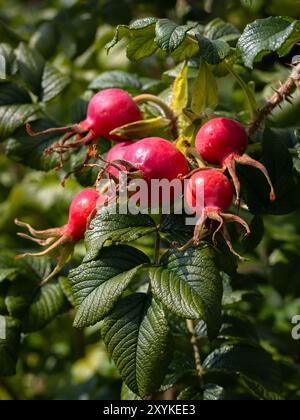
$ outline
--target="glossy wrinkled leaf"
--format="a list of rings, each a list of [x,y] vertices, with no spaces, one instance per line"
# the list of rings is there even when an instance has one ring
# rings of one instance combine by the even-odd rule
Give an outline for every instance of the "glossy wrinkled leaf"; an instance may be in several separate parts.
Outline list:
[[[28,309],[35,295],[38,291],[40,282],[51,272],[51,264],[49,258],[42,258],[26,257],[20,261],[16,261],[15,265],[18,271],[16,277],[8,289],[5,300],[6,305],[10,315],[20,318],[22,318]]]
[[[45,150],[60,138],[62,135],[55,133],[50,133],[36,137],[32,137],[27,134],[24,127],[20,127],[16,132],[15,130],[13,137],[8,140],[6,144],[6,154],[12,159],[34,169],[47,171],[57,167],[60,162],[60,157],[56,154],[49,155],[45,154]],[[50,120],[42,119],[44,120],[38,120],[32,123],[32,131],[39,131],[53,127],[55,124]]]
[[[96,260],[84,263],[70,272],[69,277],[77,309],[74,326],[80,328],[92,325],[104,318],[113,308],[115,304],[129,284],[134,278],[143,264],[149,263],[148,257],[140,251],[132,247],[122,245],[104,248],[100,252]]]
[[[291,49],[300,39],[300,23],[297,21],[287,17],[274,16],[264,19],[259,19],[247,25],[238,42],[238,47],[241,53],[244,62],[247,67],[252,68],[254,63],[259,61],[266,55],[272,52],[277,52],[279,56],[283,56],[289,53]]]
[[[186,224],[186,215],[178,215],[172,214],[166,216],[163,221],[160,227],[160,232],[164,234],[170,242],[174,243],[174,242],[180,246],[184,245],[190,240],[193,235],[194,227]]]
[[[249,377],[249,379],[260,384],[261,390],[265,390],[265,392],[273,392],[277,395],[280,391],[281,387],[280,374],[278,367],[269,354],[264,349],[240,345],[235,346],[231,345],[225,345],[220,348],[213,351],[205,360],[203,364],[204,369],[207,371],[213,370],[214,372],[221,371]],[[261,392],[261,398],[264,399],[264,392]]]
[[[219,39],[228,42],[233,41],[238,39],[240,35],[239,31],[233,24],[225,22],[221,19],[220,18],[216,18],[208,24],[205,28],[205,29],[204,33],[206,37],[212,40],[217,40]]]
[[[125,400],[128,401],[132,400],[132,401],[136,400],[140,400],[143,399],[129,389],[125,383],[122,384],[121,393],[121,400]]]
[[[156,227],[152,219],[147,215],[140,214],[136,215],[124,214],[112,214],[109,207],[107,208],[103,208],[92,221],[86,235],[86,239],[87,253],[85,257],[85,261],[89,261],[97,257],[98,253],[107,241],[111,241],[114,243],[125,243],[134,241],[139,238],[155,231]]]
[[[22,319],[22,331],[27,332],[37,331],[41,329],[51,321],[58,315],[68,308],[68,304],[62,289],[59,284],[60,283],[54,282],[56,283],[49,283],[40,288],[34,295],[30,303],[28,310],[25,315]]]
[[[4,79],[4,81],[8,77],[15,74],[17,71],[17,64],[15,54],[13,49],[9,44],[1,43],[0,46],[0,80]],[[4,85],[1,85],[1,91],[3,86]]]
[[[122,378],[126,385],[136,394],[142,397],[148,396],[154,392],[157,391],[162,382],[172,354],[172,344],[168,325],[163,308],[159,302],[145,294],[137,293],[126,297],[119,301],[114,309],[103,321],[101,325],[101,333],[108,351],[120,372]]]
[[[182,317],[193,319],[202,319],[207,323],[208,329],[209,337],[215,337],[218,333],[220,325],[221,314],[222,284],[217,267],[216,267],[211,249],[207,246],[200,249],[190,249],[184,252],[173,250],[166,253],[163,257],[161,262],[161,266],[150,269],[150,279],[152,292],[170,311]]]
[[[29,94],[22,88],[13,83],[1,83],[0,96],[0,139],[4,140],[12,134],[18,127],[23,126],[28,119],[30,117],[39,110],[39,104],[32,104]]]
[[[20,104],[18,105],[6,105],[0,106],[0,139],[4,140],[10,136],[17,128],[24,125],[32,115],[34,115],[39,109],[39,104]]]
[[[211,40],[203,36],[196,34],[196,37],[199,44],[201,57],[205,59],[208,64],[214,65],[218,64],[225,58],[230,54],[230,48],[229,44],[221,39]]]
[[[109,88],[119,88],[135,92],[140,90],[142,85],[138,76],[127,72],[118,70],[103,72],[92,81],[89,86],[89,89],[95,90],[99,90]]]
[[[45,102],[49,101],[59,94],[67,85],[69,82],[69,78],[61,73],[45,61],[43,57],[35,50],[22,43],[16,52],[18,61],[18,64],[21,76],[30,90],[37,96],[39,100]]]
[[[203,400],[213,401],[217,401],[226,399],[225,391],[224,388],[218,385],[209,384],[205,386],[205,387],[203,395]]]
[[[240,374],[239,377],[241,382],[246,388],[252,396],[260,400],[274,401],[283,400],[283,397],[279,394],[275,392],[273,392],[267,389],[258,381],[252,379],[245,375]]]
[[[197,24],[185,25],[180,25],[168,19],[160,19],[156,24],[156,43],[160,48],[168,53],[171,53],[177,49],[181,44],[184,40],[188,31],[192,29]]]

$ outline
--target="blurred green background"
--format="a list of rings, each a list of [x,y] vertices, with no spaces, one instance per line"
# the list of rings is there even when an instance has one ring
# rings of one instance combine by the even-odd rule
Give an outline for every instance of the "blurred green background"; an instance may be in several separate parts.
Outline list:
[[[162,72],[172,67],[173,63],[160,57],[152,57],[138,63],[129,63],[121,41],[107,56],[104,46],[113,36],[114,26],[144,16],[168,17],[179,22],[195,20],[205,24],[217,16],[233,23],[242,31],[247,23],[257,18],[273,15],[287,15],[300,18],[300,0],[199,0],[195,1],[179,0],[99,0],[83,1],[67,0],[33,1],[0,0],[0,19],[26,40],[62,72],[71,76],[71,85],[51,104],[50,115],[62,124],[76,119],[81,105],[79,98],[88,98],[90,94],[86,86],[103,71],[116,69],[129,71],[145,77],[160,78]],[[99,341],[99,335],[97,327],[80,332],[72,328],[72,312],[59,317],[43,330],[23,337],[21,357],[16,376],[8,379],[0,378],[0,399],[118,399],[120,394],[120,382],[117,371],[110,362],[103,346]],[[256,285],[262,297],[257,302],[244,304],[243,310],[256,320],[256,325],[263,343],[275,356],[282,359],[288,357],[300,364],[300,342],[291,340],[291,317],[300,312],[300,212],[286,216],[265,218],[265,237],[248,265],[242,267],[243,280]],[[65,190],[60,186],[59,175],[53,171],[48,173],[35,171],[21,166],[5,157],[0,144],[0,249],[13,249],[16,253],[27,244],[16,237],[16,229],[13,222],[15,217],[29,221],[34,226],[42,228],[61,225],[66,222],[68,206],[73,196],[81,188],[75,179],[68,180]],[[284,64],[288,59],[280,60],[275,56],[269,55],[250,76],[256,80],[259,98],[265,97],[276,83],[287,75],[288,71]],[[220,78],[221,105],[222,110],[240,109],[244,104],[244,96],[233,80]],[[300,95],[297,96],[294,107],[286,105],[275,113],[275,125],[299,127]],[[78,246],[77,254],[78,262],[84,251],[83,246]],[[246,80],[251,78],[245,69],[239,69]],[[293,395],[300,397],[300,389],[290,389]]]

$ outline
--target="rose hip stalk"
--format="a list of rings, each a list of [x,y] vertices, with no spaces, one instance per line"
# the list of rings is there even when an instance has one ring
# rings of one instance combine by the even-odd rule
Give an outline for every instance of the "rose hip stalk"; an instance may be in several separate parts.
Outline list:
[[[233,198],[233,190],[229,180],[219,169],[203,169],[195,173],[189,180],[185,189],[185,200],[191,210],[199,209],[204,205],[203,212],[195,228],[193,240],[188,245],[192,243],[198,245],[200,240],[200,236],[203,228],[209,219],[219,224],[213,233],[213,241],[216,245],[216,234],[221,231],[226,242],[232,253],[241,258],[232,248],[230,237],[224,222],[235,222],[242,225],[245,229],[248,236],[250,233],[250,229],[248,225],[244,220],[237,216],[226,212],[232,204]]]
[[[133,99],[125,90],[112,88],[103,90],[94,95],[88,104],[87,115],[86,119],[78,124],[71,125],[66,127],[52,128],[38,132],[32,132],[30,125],[27,123],[27,131],[30,136],[37,136],[43,134],[55,132],[63,132],[65,134],[58,144],[51,147],[48,152],[58,151],[62,153],[71,148],[77,148],[83,145],[88,145],[97,140],[101,137],[105,137],[111,140],[118,141],[122,141],[121,137],[109,134],[115,129],[119,127],[142,119],[141,112]],[[77,135],[76,141],[66,144],[66,143],[73,135]]]
[[[236,200],[239,205],[240,199],[240,183],[236,174],[235,163],[252,166],[260,170],[265,176],[270,186],[270,200],[274,201],[276,198],[273,186],[266,168],[259,162],[244,154],[246,150],[248,141],[246,132],[243,126],[237,121],[227,118],[215,118],[206,123],[199,131],[196,137],[196,148],[198,152],[205,161],[210,164],[217,164],[228,170],[233,180],[236,193]]]
[[[38,253],[26,253],[18,257],[21,258],[28,256],[34,256],[38,257],[46,255],[52,251],[56,250],[60,247],[63,247],[56,267],[47,278],[43,280],[42,284],[44,284],[55,275],[59,272],[72,255],[74,248],[74,244],[84,238],[85,231],[88,227],[89,222],[95,215],[97,202],[99,199],[99,193],[93,189],[85,189],[76,195],[71,204],[69,210],[69,216],[68,223],[61,227],[44,230],[35,230],[30,225],[15,219],[15,222],[18,226],[27,228],[30,234],[18,233],[18,235],[26,239],[32,240],[42,246],[47,247],[46,249]]]

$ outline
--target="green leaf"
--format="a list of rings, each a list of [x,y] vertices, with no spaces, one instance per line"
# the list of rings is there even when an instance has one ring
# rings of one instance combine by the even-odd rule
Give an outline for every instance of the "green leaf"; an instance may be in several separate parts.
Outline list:
[[[57,283],[49,283],[38,289],[31,302],[29,308],[24,317],[22,317],[22,331],[26,333],[36,331],[41,329],[50,322],[58,315],[68,308],[68,304],[66,300],[65,296],[59,284]]]
[[[76,305],[76,304],[70,281],[68,277],[65,277],[61,276],[58,278],[59,284],[66,298],[72,307],[75,307]]]
[[[39,110],[39,105],[31,103],[31,99],[27,92],[13,83],[2,83],[0,93],[0,139],[4,140],[8,137],[19,127],[24,125],[31,116]]]
[[[141,400],[141,398],[136,394],[129,389],[125,383],[122,384],[121,393],[121,400],[127,400],[125,401],[133,400],[131,401],[137,400]]]
[[[9,278],[17,272],[19,270],[16,268],[0,268],[0,283]]]
[[[193,84],[191,107],[192,111],[196,114],[200,114],[208,109],[213,110],[215,109],[218,103],[218,87],[217,82],[209,67],[204,60],[201,60],[199,71],[198,75]]]
[[[218,64],[223,61],[223,59],[227,57],[230,53],[230,47],[227,42],[222,40],[223,39],[211,40],[196,33],[196,37],[199,44],[200,50],[200,55],[205,59],[208,64],[214,65]]]
[[[108,51],[118,43],[124,36],[129,36],[131,42],[132,42],[129,53],[131,57],[134,57],[134,59],[139,59],[147,57],[153,53],[155,33],[155,26],[157,19],[152,17],[135,20],[130,26],[124,25],[118,25],[115,32],[114,38],[105,47]],[[145,41],[147,45],[147,49],[144,48]]]
[[[126,25],[118,25],[115,31],[115,33],[113,39],[108,43],[107,43],[105,47],[108,53],[109,53],[110,49],[114,47],[122,38],[130,34],[130,30],[128,26]]]
[[[170,334],[168,325],[163,308],[156,300],[145,294],[137,293],[126,297],[120,301],[108,317],[104,319],[101,326],[101,333],[109,353],[119,369],[122,378],[126,385],[136,394],[144,398],[158,390],[163,380],[168,365],[171,358],[172,346]]]
[[[185,378],[193,376],[195,373],[195,361],[192,354],[180,352],[175,350],[172,360],[169,366],[163,382],[160,388],[160,392],[163,392],[173,387],[177,384],[184,383]],[[184,333],[186,336],[186,327]],[[176,330],[175,333],[176,336]]]
[[[190,386],[182,390],[178,396],[177,395],[177,400],[203,400],[203,398],[202,391],[199,390],[194,387]]]
[[[35,50],[29,48],[29,47],[22,43],[16,52],[21,76],[30,90],[37,96],[40,101],[47,102],[55,97],[66,87],[69,82],[69,78],[61,73],[45,61],[43,57]]]
[[[14,47],[15,47],[23,40],[21,36],[15,32],[1,20],[0,21],[0,38],[2,42],[6,42],[10,44]]]
[[[44,151],[62,136],[56,133],[51,133],[35,137],[30,137],[22,126],[14,132],[13,137],[8,140],[6,144],[6,154],[12,159],[34,169],[48,171],[58,166],[60,159],[57,154],[48,155]],[[32,123],[32,131],[41,131],[55,126],[52,120],[41,119]]]
[[[107,241],[111,241],[114,243],[125,243],[134,241],[143,236],[150,234],[156,230],[155,224],[150,216],[141,214],[136,215],[124,214],[112,214],[110,207],[102,208],[91,223],[90,227],[86,234],[86,239],[87,253],[85,258],[85,262],[92,260],[97,257],[98,253]]]
[[[137,92],[141,89],[142,85],[140,80],[137,75],[133,74],[124,71],[118,70],[113,71],[107,71],[102,73],[94,79],[88,88],[92,90],[99,90],[109,88],[120,88],[129,91],[133,92]]]
[[[280,57],[287,55],[292,48],[300,39],[300,23],[297,21],[287,17],[282,17],[278,16],[274,17],[270,17],[265,19],[259,19],[247,25],[238,42],[238,46],[244,62],[247,67],[252,68],[254,63],[259,61],[266,55],[272,52],[277,52]]]
[[[44,67],[41,84],[39,99],[44,102],[48,102],[54,98],[61,93],[70,82],[69,77],[60,73],[56,68],[46,63]]]
[[[10,315],[20,318],[22,318],[28,309],[35,295],[39,289],[39,284],[51,271],[51,266],[49,258],[42,258],[26,257],[24,260],[20,261],[16,265],[19,271],[17,278],[13,281],[8,290],[5,301],[8,310]]]
[[[164,51],[171,53],[177,49],[181,44],[184,40],[188,31],[197,25],[195,23],[188,25],[179,25],[172,21],[168,19],[159,19],[156,24],[156,42],[159,47]]]
[[[54,21],[46,21],[40,25],[36,31],[32,34],[29,44],[31,48],[36,50],[46,59],[48,59],[54,55],[56,51],[59,39],[57,30],[56,25]]]
[[[0,316],[0,376],[8,376],[16,374],[16,365],[18,357],[19,346],[20,340],[20,325],[19,321],[14,318],[6,316]]]
[[[193,57],[197,54],[199,50],[199,46],[197,42],[192,42],[190,38],[185,37],[185,38],[181,44],[173,51],[171,55],[176,62],[181,62],[185,60]]]
[[[5,79],[9,76],[14,75],[17,71],[18,69],[16,59],[13,48],[9,45],[1,42],[0,47],[0,80]],[[2,85],[1,85],[1,91],[2,89]]]
[[[193,235],[194,227],[186,224],[186,215],[178,215],[172,214],[167,216],[163,220],[162,224],[160,226],[160,232],[164,234],[170,242],[177,242],[178,246],[182,246],[186,244],[190,240]]]
[[[228,42],[233,41],[238,39],[240,35],[239,31],[233,24],[225,22],[221,19],[220,18],[216,18],[208,24],[205,28],[204,35],[211,40],[222,40]]]
[[[274,401],[283,400],[283,399],[278,393],[274,392],[271,391],[267,389],[259,382],[245,375],[239,374],[239,377],[242,384],[249,392],[253,397],[258,399],[261,400],[268,400],[268,401],[272,400]]]
[[[248,317],[237,311],[231,311],[223,314],[222,319],[222,325],[218,337],[218,339],[229,341],[232,343],[246,344],[255,346],[259,346],[259,338],[255,327]]]
[[[218,385],[211,384],[207,384],[205,387],[203,395],[203,400],[217,401],[218,400],[225,400],[226,398],[225,392],[224,388]]]
[[[293,161],[288,149],[288,146],[282,138],[281,132],[276,130],[267,128],[264,132],[263,137],[263,148],[262,152],[263,160],[273,183],[276,194],[276,200],[270,203],[269,196],[270,190],[264,176],[257,170],[250,167],[238,167],[238,172],[245,194],[244,196],[250,210],[254,214],[269,214],[278,215],[287,214],[294,211],[300,207],[300,176],[293,169]]]
[[[18,105],[10,105],[0,106],[0,139],[5,139],[9,137],[17,128],[24,125],[32,115],[36,113],[39,109],[39,104],[20,104]]]
[[[278,367],[269,354],[264,349],[247,346],[239,345],[240,346],[226,345],[213,351],[204,361],[203,366],[206,371],[213,370],[214,372],[221,371],[239,375],[243,375],[260,384],[262,388],[275,393],[280,393],[281,385],[280,373]],[[260,398],[264,398],[262,394]]]
[[[140,251],[132,247],[123,245],[103,248],[100,252],[96,260],[84,263],[70,272],[69,277],[73,293],[76,303],[77,311],[74,323],[74,327],[81,328],[93,325],[105,317],[113,308],[115,304],[129,284],[135,277],[142,265],[150,262],[147,256]]]
[[[154,295],[172,312],[182,317],[193,319],[203,319],[207,324],[209,337],[212,338],[217,335],[220,327],[221,316],[222,282],[219,273],[216,267],[211,249],[206,246],[200,249],[190,249],[184,252],[173,250],[168,252],[163,256],[160,267],[150,269],[150,273],[151,289]]]
[[[145,28],[135,30],[127,46],[127,57],[132,61],[137,61],[153,55],[157,49],[157,46],[155,42],[155,34],[154,25],[151,25]]]
[[[15,83],[6,82],[0,84],[1,88],[0,93],[0,105],[1,107],[5,105],[24,104],[30,104],[31,100],[30,96],[25,89],[22,88],[15,84]]]

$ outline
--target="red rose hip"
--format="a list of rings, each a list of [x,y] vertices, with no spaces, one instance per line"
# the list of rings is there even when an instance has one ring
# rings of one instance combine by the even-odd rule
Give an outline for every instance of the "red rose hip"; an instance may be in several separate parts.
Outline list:
[[[238,122],[228,118],[222,117],[212,119],[202,126],[196,137],[196,148],[198,152],[205,161],[210,164],[217,164],[228,170],[232,178],[235,188],[237,204],[240,202],[240,183],[236,174],[235,163],[252,166],[260,170],[265,176],[270,186],[270,200],[274,201],[276,197],[272,183],[266,168],[259,162],[244,154],[246,150],[248,142],[246,131],[242,125]]]
[[[75,243],[84,238],[84,235],[90,221],[95,215],[97,202],[99,198],[99,193],[94,189],[84,189],[74,197],[69,209],[69,214],[68,223],[61,227],[44,230],[35,230],[30,225],[15,219],[16,224],[21,227],[25,227],[29,232],[30,234],[18,233],[19,236],[37,243],[42,246],[46,247],[46,249],[37,253],[26,253],[18,257],[21,258],[26,256],[41,257],[61,247],[62,248],[57,265],[51,273],[41,284],[47,283],[46,282],[59,272],[72,255]]]
[[[203,169],[193,174],[189,180],[185,188],[185,199],[187,204],[191,211],[199,215],[199,219],[196,225],[192,242],[198,246],[202,230],[209,219],[219,224],[213,233],[213,241],[216,245],[216,236],[218,232],[222,233],[224,238],[232,253],[241,258],[233,249],[228,231],[223,222],[235,222],[242,225],[245,229],[248,236],[250,233],[250,229],[247,223],[238,216],[226,212],[232,204],[233,198],[233,190],[230,182],[226,176],[218,169]]]

